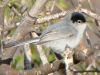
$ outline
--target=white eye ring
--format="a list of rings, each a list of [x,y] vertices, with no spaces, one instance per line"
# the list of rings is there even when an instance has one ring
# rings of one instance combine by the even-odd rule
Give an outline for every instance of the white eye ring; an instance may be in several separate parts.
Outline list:
[[[82,21],[81,20],[77,20],[77,23],[82,23]]]

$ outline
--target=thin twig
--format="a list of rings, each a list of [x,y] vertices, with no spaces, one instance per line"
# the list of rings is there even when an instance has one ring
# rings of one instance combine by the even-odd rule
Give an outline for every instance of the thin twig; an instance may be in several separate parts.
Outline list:
[[[33,68],[32,67],[32,58],[31,60],[32,57],[31,50],[29,46],[29,44],[25,44],[24,47],[24,68],[25,70]]]
[[[61,8],[57,2],[56,2],[55,4],[60,10],[64,12],[65,11],[62,7]]]
[[[43,65],[47,64],[48,62],[47,58],[43,50],[41,45],[36,45],[37,49],[38,52],[42,61]],[[32,37],[38,37],[38,35],[34,32],[30,34],[32,34]]]
[[[9,3],[7,4],[12,11],[19,17],[21,17],[21,14]]]
[[[3,43],[4,39],[4,7],[0,7],[0,59],[4,49],[3,47],[4,41]]]
[[[50,0],[46,5],[45,7],[46,7],[46,15],[48,16],[48,15],[50,15],[54,7],[55,0]],[[47,75],[56,75],[54,73],[51,73]],[[50,21],[49,22],[47,22],[48,27],[50,25]],[[49,56],[50,50],[47,51]],[[46,55],[45,56],[47,58]],[[52,8],[52,9],[51,8]],[[48,61],[48,60],[47,60]],[[48,62],[49,63],[49,62]]]
[[[24,37],[28,32],[32,31],[33,28],[32,27],[34,25],[34,21],[35,19],[33,20],[30,16],[35,17],[39,14],[39,12],[41,11],[41,9],[43,9],[44,6],[48,2],[48,0],[36,0],[35,4],[32,6],[32,8],[30,9],[30,11],[29,11],[29,15],[27,13],[24,15],[24,18],[21,21],[20,25],[18,27],[11,39],[9,40],[9,42],[12,42],[12,41],[17,41],[17,40],[23,39]],[[3,58],[2,59],[12,58],[16,51],[15,47],[12,47],[6,50],[5,50],[5,52],[3,53],[3,56],[2,56]],[[31,15],[29,16],[29,15]]]
[[[95,22],[97,26],[99,32],[100,34],[100,21],[95,20]]]
[[[100,71],[98,70],[81,70],[83,71],[79,70],[77,71],[72,71],[75,73],[79,73],[90,72],[96,72],[100,73]]]
[[[87,0],[89,5],[92,12],[95,12],[95,8],[94,10],[91,0]]]
[[[95,9],[93,7],[91,0],[88,0],[88,3],[90,7],[91,11],[95,13]],[[100,31],[100,26],[99,21],[94,19],[97,26],[99,33]]]
[[[87,40],[89,46],[92,47],[90,39],[87,31],[85,31],[86,36]]]
[[[80,12],[81,12],[90,17],[99,21],[100,21],[100,16],[94,13],[89,10],[82,8],[81,7]]]
[[[73,1],[74,0],[69,0],[72,6],[75,7],[75,5]]]
[[[0,4],[0,7],[4,8],[9,2],[11,0],[4,0],[2,4],[1,6]]]
[[[57,19],[63,17],[68,13],[76,11],[77,12],[81,12],[90,17],[99,21],[100,21],[100,16],[86,9],[82,9],[84,8],[80,9],[80,11],[75,9],[76,10],[71,10],[62,12],[52,15],[47,16],[40,18],[39,18],[33,23],[38,24],[50,21],[51,20]],[[12,26],[9,26],[9,29],[5,26],[6,29],[5,28],[5,32],[7,30],[10,30],[17,27],[16,25]]]
[[[47,58],[43,50],[41,45],[36,45],[37,49],[38,52],[42,61],[43,65],[47,64],[48,63],[49,63]],[[38,35],[37,34],[33,32],[34,33],[31,33],[33,37],[38,37]],[[51,74],[47,74],[50,75],[55,75],[53,73],[49,73]]]

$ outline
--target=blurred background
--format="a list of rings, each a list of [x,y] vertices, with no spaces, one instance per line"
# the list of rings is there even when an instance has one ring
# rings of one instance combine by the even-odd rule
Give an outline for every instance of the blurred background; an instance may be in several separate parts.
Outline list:
[[[37,17],[38,18],[39,18],[50,15],[65,11],[72,10],[70,9],[74,10],[78,5],[78,4],[77,0],[49,0],[48,2],[42,10]],[[94,19],[91,18],[85,15],[85,16],[88,22],[89,21],[91,22],[89,23],[88,24],[87,31],[89,35],[90,39],[92,45],[99,41],[100,39],[100,35]],[[26,11],[28,12],[34,4],[36,0],[10,0],[10,2],[8,2],[18,10],[16,11],[18,11],[22,14]],[[14,58],[13,62],[11,64],[13,68],[20,70],[20,69],[24,69],[24,60],[23,47],[19,47],[15,54],[13,58]],[[82,8],[85,8],[96,13],[96,14],[100,15],[100,0],[82,0]],[[5,16],[5,25],[18,24],[20,20],[18,16],[12,12],[8,6],[7,7],[6,5],[4,14]],[[43,64],[41,64],[41,60],[35,46],[34,45],[30,45],[32,56],[32,61],[34,65],[34,67],[39,67],[39,66]],[[59,19],[53,20],[49,22],[36,25],[36,27],[38,27],[37,33],[41,33],[47,26],[52,24],[62,19],[60,17]],[[74,49],[77,51],[83,50],[84,49],[89,46],[87,42],[86,36],[84,33],[84,36],[79,45]],[[45,53],[48,58],[48,60],[50,63],[54,61],[55,59],[56,61],[56,59],[52,51],[48,50],[50,49],[43,48],[43,49]],[[9,40],[14,33],[16,29],[12,29],[7,32],[9,32],[9,36],[8,34],[7,37]],[[86,69],[85,68],[85,66],[78,64],[78,65],[77,69],[82,70]],[[91,9],[88,1],[91,1],[93,7],[92,11]],[[100,67],[100,61],[98,58],[97,62],[97,66],[98,64]],[[93,72],[91,75],[95,75]],[[83,64],[86,65],[86,63]]]

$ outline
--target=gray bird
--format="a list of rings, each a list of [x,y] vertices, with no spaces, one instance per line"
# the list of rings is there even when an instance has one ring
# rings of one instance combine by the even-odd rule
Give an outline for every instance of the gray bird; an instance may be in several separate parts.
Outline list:
[[[53,24],[53,25],[48,26],[39,37],[34,39],[35,38],[24,40],[23,39],[20,43],[19,41],[9,43],[4,46],[6,47],[15,46],[19,46],[25,44],[32,43],[37,44],[41,44],[46,47],[49,48],[51,48],[54,52],[58,53],[58,54],[63,52],[65,51],[65,47],[70,47],[72,49],[76,47],[79,43],[81,39],[86,28],[86,20],[84,16],[80,13],[76,12],[72,12],[74,13],[70,13],[66,15],[64,19],[58,22]]]

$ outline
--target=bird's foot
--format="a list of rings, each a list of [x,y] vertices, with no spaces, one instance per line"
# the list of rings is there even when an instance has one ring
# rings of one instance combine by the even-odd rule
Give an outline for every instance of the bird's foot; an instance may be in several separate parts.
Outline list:
[[[67,54],[67,58],[69,58],[73,56],[74,52],[72,49],[73,48],[71,48],[67,45],[66,44],[65,50],[62,55],[65,57]]]

